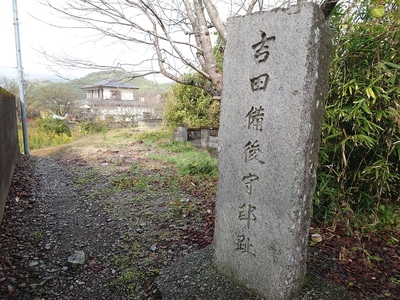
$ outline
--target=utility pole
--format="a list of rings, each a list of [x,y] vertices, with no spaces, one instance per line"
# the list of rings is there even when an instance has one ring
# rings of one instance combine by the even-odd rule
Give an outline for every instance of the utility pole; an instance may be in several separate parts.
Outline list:
[[[24,153],[29,156],[29,148],[27,128],[26,120],[25,97],[24,79],[23,72],[21,54],[20,40],[19,31],[19,24],[17,4],[17,0],[13,0],[13,6],[14,26],[15,40],[16,48],[17,64],[19,84],[20,100],[21,115],[22,123],[23,138],[24,146]]]

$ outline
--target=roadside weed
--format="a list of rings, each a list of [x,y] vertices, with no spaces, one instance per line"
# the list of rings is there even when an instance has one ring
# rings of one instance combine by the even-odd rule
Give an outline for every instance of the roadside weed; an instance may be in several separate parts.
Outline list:
[[[42,240],[43,236],[43,234],[39,231],[36,231],[32,232],[32,237],[36,240]]]
[[[353,251],[360,251],[363,253],[364,263],[367,267],[371,268],[372,266],[372,261],[382,261],[382,258],[370,254],[370,252],[365,249],[363,245],[363,247],[359,246],[357,246],[352,248]]]
[[[89,184],[94,181],[100,176],[99,172],[97,170],[93,169],[89,169],[82,168],[78,178],[76,179],[75,180],[75,184],[80,185],[84,185]]]

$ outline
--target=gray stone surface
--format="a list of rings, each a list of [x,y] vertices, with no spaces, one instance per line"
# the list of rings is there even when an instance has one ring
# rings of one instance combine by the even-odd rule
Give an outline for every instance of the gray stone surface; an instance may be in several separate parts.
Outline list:
[[[74,267],[76,267],[79,265],[83,265],[85,264],[86,256],[84,252],[85,251],[74,251],[74,253],[70,256],[69,256],[67,260],[70,265]]]
[[[15,166],[19,151],[17,117],[15,96],[4,89],[0,87],[0,225],[2,222],[3,214],[12,176]]]
[[[301,6],[258,13],[229,19],[227,24],[228,38],[224,63],[224,90],[221,105],[221,114],[219,136],[219,179],[217,195],[214,266],[222,274],[267,299],[282,300],[292,299],[300,292],[306,271],[307,239],[315,181],[315,174],[324,106],[324,100],[328,87],[328,73],[332,47],[330,31],[318,6],[312,2]]]
[[[206,149],[207,148],[209,147],[210,135],[211,128],[201,128],[201,146]]]
[[[188,135],[187,130],[188,128],[186,124],[180,124],[174,131],[174,140],[177,141],[184,142],[188,140]]]
[[[161,294],[163,300],[189,300],[193,299],[200,300],[261,300],[262,298],[250,292],[224,276],[219,275],[212,266],[212,261],[213,249],[211,245],[206,248],[192,253],[186,257],[179,260],[170,266],[160,270],[160,275],[156,281],[157,287]],[[344,287],[339,286],[334,283],[327,280],[312,272],[307,271],[306,279],[300,294],[295,300],[330,300],[334,299],[347,300],[352,299]]]

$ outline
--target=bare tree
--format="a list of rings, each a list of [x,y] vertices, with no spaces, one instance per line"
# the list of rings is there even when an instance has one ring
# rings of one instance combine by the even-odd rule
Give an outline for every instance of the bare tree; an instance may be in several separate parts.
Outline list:
[[[34,91],[38,84],[38,82],[34,80],[33,81],[25,80],[25,89],[24,87],[26,103],[25,101],[26,113],[28,118],[32,118],[37,116],[39,110],[37,102],[33,95]],[[1,77],[0,80],[0,86],[7,90],[11,93],[15,95],[16,99],[16,103],[17,109],[20,113],[20,99],[19,83],[17,79],[13,78]],[[22,119],[19,112],[18,114],[18,120]]]
[[[218,1],[206,0],[67,0],[62,6],[56,6],[52,0],[40,0],[42,4],[52,8],[60,15],[79,24],[74,23],[73,28],[89,28],[94,30],[99,34],[99,38],[109,38],[125,45],[138,44],[145,45],[153,56],[136,64],[122,63],[113,66],[97,65],[90,61],[85,61],[65,55],[46,55],[51,62],[71,67],[109,69],[119,69],[131,72],[141,76],[159,73],[176,82],[201,88],[212,96],[219,97],[222,93],[222,72],[218,66],[216,57],[214,52],[213,35],[218,35],[222,44],[226,43],[226,31],[224,19],[229,16],[246,14],[268,8],[263,0],[244,0]],[[153,63],[148,70],[137,71],[138,65],[149,61]],[[195,72],[201,75],[200,80],[184,74]],[[335,3],[338,1],[326,0],[324,2]]]
[[[62,117],[66,114],[71,114],[76,107],[76,101],[79,100],[81,95],[79,91],[71,87],[64,83],[52,83],[50,82],[40,86],[37,92],[37,97],[40,98],[40,102],[44,104],[46,108],[55,114]]]

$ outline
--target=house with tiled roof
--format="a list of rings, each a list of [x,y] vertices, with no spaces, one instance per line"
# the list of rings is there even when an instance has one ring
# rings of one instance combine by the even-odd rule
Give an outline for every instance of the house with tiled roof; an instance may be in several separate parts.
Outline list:
[[[86,91],[86,98],[88,101],[134,101],[134,93],[138,88],[130,84],[114,80],[103,80],[99,82],[89,85],[80,88]],[[119,102],[115,102],[116,105]]]
[[[111,79],[109,80],[103,80],[99,82],[82,87],[81,89],[86,91],[86,98],[82,100],[80,106],[85,112],[93,114],[103,119],[112,116],[117,121],[132,121],[144,118],[146,116],[152,113],[151,109],[143,106],[141,99],[135,99],[134,92],[139,88],[130,84]]]

